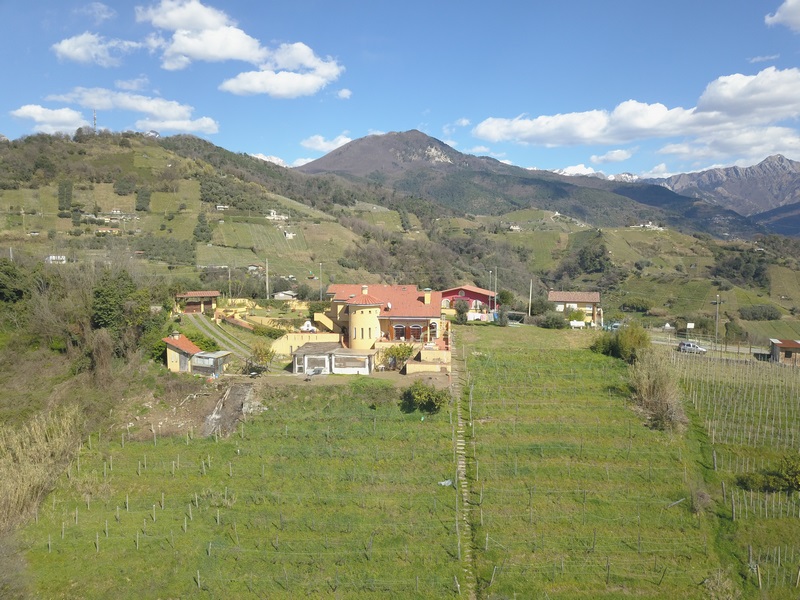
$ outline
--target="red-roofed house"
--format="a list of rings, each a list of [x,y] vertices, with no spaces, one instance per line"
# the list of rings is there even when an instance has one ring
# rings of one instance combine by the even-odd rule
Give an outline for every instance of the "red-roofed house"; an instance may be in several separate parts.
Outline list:
[[[168,370],[172,372],[187,373],[206,376],[219,377],[224,373],[230,354],[228,351],[219,351],[213,352],[203,351],[186,336],[175,331],[162,340],[166,345],[166,362]]]
[[[222,294],[218,291],[186,291],[188,292],[179,293],[175,295],[176,305],[176,312],[191,313],[209,313],[213,314],[216,309],[217,303],[217,298]]]
[[[322,329],[342,334],[343,343],[349,348],[366,350],[375,347],[376,341],[417,341],[432,342],[441,338],[445,332],[446,322],[441,315],[442,293],[428,289],[419,290],[414,285],[387,285],[333,284],[328,287],[327,296],[332,303],[327,313],[317,313],[314,318]]]
[[[495,292],[474,286],[466,285],[442,291],[442,308],[447,309],[455,309],[455,303],[459,300],[465,300],[468,304],[471,311],[486,311],[490,310],[496,306],[496,296]]]
[[[800,340],[792,340],[770,339],[771,361],[794,366],[800,365]]]
[[[550,290],[548,294],[547,300],[555,304],[555,311],[560,312],[567,313],[571,311],[579,310],[583,312],[585,316],[585,322],[590,323],[594,326],[602,325],[602,310],[600,307],[600,292],[567,292]]]

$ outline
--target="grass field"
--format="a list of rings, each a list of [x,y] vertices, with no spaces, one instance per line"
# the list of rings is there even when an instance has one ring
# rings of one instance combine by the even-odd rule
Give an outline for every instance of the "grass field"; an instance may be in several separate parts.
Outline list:
[[[437,597],[450,595],[457,570],[453,488],[437,484],[453,475],[452,428],[446,413],[420,420],[419,414],[403,414],[398,408],[392,392],[362,378],[345,387],[325,388],[291,387],[271,390],[262,399],[267,411],[246,423],[228,440],[186,437],[123,443],[123,433],[84,444],[81,455],[39,510],[38,521],[26,529],[27,553],[37,595],[50,598],[173,597]]]

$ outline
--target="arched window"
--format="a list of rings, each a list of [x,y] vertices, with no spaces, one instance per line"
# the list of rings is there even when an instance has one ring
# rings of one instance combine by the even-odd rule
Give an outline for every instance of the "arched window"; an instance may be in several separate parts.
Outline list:
[[[410,329],[410,334],[412,339],[416,341],[421,340],[422,334],[422,327],[419,325],[412,325]]]
[[[393,329],[394,331],[394,339],[398,339],[397,340],[406,338],[405,337],[405,326],[401,325],[394,325]]]
[[[429,327],[430,337],[435,340],[438,336],[438,327],[436,322],[432,322],[430,323],[428,329]]]

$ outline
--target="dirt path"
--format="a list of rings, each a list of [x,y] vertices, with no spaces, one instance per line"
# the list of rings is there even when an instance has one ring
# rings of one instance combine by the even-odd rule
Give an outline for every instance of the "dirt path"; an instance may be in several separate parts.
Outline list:
[[[185,318],[202,332],[216,341],[222,349],[228,350],[238,357],[244,359],[248,358],[251,354],[249,347],[229,333],[213,323],[205,316],[200,314],[186,314],[181,318]]]
[[[457,349],[454,343],[454,351],[452,361],[453,374],[451,388],[451,393],[456,403],[456,461],[457,487],[460,501],[457,510],[457,518],[459,526],[459,552],[464,574],[464,581],[459,584],[459,592],[464,591],[470,600],[475,600],[477,596],[477,578],[475,572],[474,558],[472,553],[473,539],[471,524],[472,514],[472,506],[470,500],[470,487],[467,475],[467,462],[465,432],[465,424],[462,407],[462,395],[464,386],[468,383],[464,381],[465,371],[462,366],[466,358],[457,354]]]

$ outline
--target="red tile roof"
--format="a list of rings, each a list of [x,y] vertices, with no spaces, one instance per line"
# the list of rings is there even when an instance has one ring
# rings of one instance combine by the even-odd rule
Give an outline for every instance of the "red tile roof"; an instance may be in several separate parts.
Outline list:
[[[452,295],[460,290],[462,290],[484,295],[491,297],[495,297],[495,292],[490,290],[485,289],[475,286],[468,285],[464,285],[442,291],[442,296],[448,296]]]
[[[167,345],[191,356],[201,352],[201,349],[197,346],[188,338],[184,334],[180,334],[177,338],[170,336],[162,339]]]
[[[380,305],[384,304],[384,301],[370,294],[365,294],[361,293],[352,298],[348,299],[347,304],[352,305],[366,306],[369,305]]]
[[[213,297],[217,297],[221,295],[221,291],[189,291],[185,292],[176,294],[176,298],[196,298]]]
[[[387,318],[415,317],[422,318],[438,318],[441,313],[441,307],[442,293],[438,291],[430,291],[431,296],[429,305],[424,303],[425,292],[414,285],[394,285],[372,284],[367,286],[367,294],[363,293],[362,284],[331,284],[327,290],[327,295],[333,302],[358,303],[358,297],[364,295],[383,304],[380,318]]]
[[[548,301],[553,302],[568,302],[573,303],[577,302],[594,303],[600,303],[600,292],[574,292],[548,291]]]

